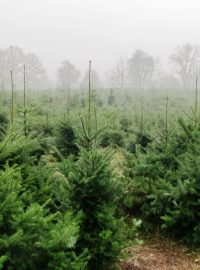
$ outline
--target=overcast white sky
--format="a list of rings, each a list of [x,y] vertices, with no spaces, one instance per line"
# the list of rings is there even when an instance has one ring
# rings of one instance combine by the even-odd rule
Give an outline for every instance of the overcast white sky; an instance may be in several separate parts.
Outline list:
[[[91,59],[94,67],[99,71],[101,75],[114,64],[120,56],[131,56],[135,49],[139,48],[151,54],[155,57],[167,58],[176,47],[187,42],[194,44],[200,44],[200,0],[0,0],[0,48],[4,48],[11,45],[15,45],[23,48],[25,52],[34,52],[39,56],[46,68],[51,79],[55,79],[57,70],[61,62],[67,59],[83,72],[87,68],[89,59]]]

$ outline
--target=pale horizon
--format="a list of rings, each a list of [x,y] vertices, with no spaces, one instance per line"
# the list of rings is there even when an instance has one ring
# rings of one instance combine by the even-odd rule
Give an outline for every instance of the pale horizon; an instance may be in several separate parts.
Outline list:
[[[92,60],[93,68],[97,70],[102,78],[107,70],[111,68],[116,63],[120,56],[131,57],[135,49],[140,49],[150,54],[155,58],[161,58],[165,63],[176,47],[189,43],[196,45],[200,45],[200,38],[198,34],[200,19],[199,13],[200,3],[196,0],[189,1],[185,0],[168,1],[164,0],[116,0],[87,0],[83,1],[73,0],[52,0],[48,1],[42,0],[22,0],[14,1],[0,0],[0,21],[1,43],[0,48],[5,48],[12,45],[17,46],[23,49],[25,53],[32,52],[38,56],[47,70],[50,80],[57,80],[57,71],[63,61],[68,60],[80,70],[82,75],[88,67],[88,61]]]

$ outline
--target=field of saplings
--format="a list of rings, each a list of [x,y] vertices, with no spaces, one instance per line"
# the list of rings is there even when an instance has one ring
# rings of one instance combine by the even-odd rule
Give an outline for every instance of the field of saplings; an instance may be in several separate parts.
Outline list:
[[[119,265],[120,259],[127,256],[124,251],[129,246],[139,245],[146,236],[157,233],[193,248],[200,248],[200,125],[198,99],[198,88],[186,91],[161,91],[152,89],[137,91],[129,89],[92,89],[89,84],[89,90],[73,89],[61,89],[41,91],[15,90],[10,91],[6,90],[0,92],[0,269],[19,270],[56,269],[80,270],[84,269],[93,270],[116,269]]]

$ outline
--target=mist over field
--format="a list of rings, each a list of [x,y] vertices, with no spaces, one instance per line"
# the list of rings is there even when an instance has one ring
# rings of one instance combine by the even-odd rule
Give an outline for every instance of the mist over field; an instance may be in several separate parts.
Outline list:
[[[119,61],[120,57],[130,59],[136,50],[141,50],[153,57],[156,64],[155,70],[175,75],[176,68],[169,59],[174,52],[176,48],[184,45],[188,43],[197,47],[200,43],[200,38],[198,34],[200,21],[199,12],[199,2],[195,0],[190,1],[186,0],[167,1],[163,0],[108,0],[87,0],[83,1],[77,0],[51,0],[47,1],[31,0],[20,0],[16,1],[6,0],[0,0],[0,14],[1,50],[10,46],[17,46],[23,49],[26,54],[33,53],[37,55],[46,69],[50,81],[57,82],[57,71],[63,61],[67,60],[74,65],[80,71],[81,75],[79,79],[83,78],[88,65],[88,61],[92,60],[94,69],[97,71],[101,80],[106,86],[110,86],[108,78],[109,70],[116,66]]]

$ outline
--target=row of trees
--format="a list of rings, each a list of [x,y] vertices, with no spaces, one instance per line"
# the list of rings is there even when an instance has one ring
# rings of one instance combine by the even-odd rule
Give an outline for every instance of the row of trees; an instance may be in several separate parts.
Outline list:
[[[154,58],[150,55],[145,52],[140,50],[136,50],[130,59],[123,58],[121,57],[114,67],[107,72],[107,78],[111,86],[120,88],[129,87],[143,88],[151,86],[168,87],[173,87],[180,86],[184,88],[188,88],[194,84],[194,78],[198,75],[200,66],[200,47],[186,44],[176,49],[169,59],[173,67],[173,73],[171,72],[167,73],[160,68],[160,60]]]
[[[109,87],[122,88],[135,88],[140,89],[154,86],[163,87],[179,87],[188,88],[194,84],[194,78],[198,75],[200,66],[200,47],[186,44],[181,47],[177,48],[170,57],[170,63],[173,64],[173,72],[164,72],[160,66],[160,61],[142,50],[136,50],[133,54],[131,58],[125,58],[121,57],[115,65],[115,66],[106,72],[106,77]],[[29,88],[46,88],[48,84],[48,79],[46,71],[37,55],[33,54],[34,53],[25,54],[21,48],[12,46],[6,49],[0,49],[0,85],[1,89],[10,88],[10,71],[12,71],[14,75],[14,81],[17,88],[21,88],[23,81],[23,66],[26,65],[26,83]],[[81,82],[79,80],[81,75],[78,69],[71,63],[67,60],[65,60],[58,70],[58,86],[64,88],[78,86],[79,82],[81,88],[88,88],[88,72],[87,70]],[[100,88],[102,85],[97,72],[93,69],[91,76],[91,80],[94,88]]]
[[[120,57],[120,58],[113,68],[107,71],[106,78],[109,86],[111,87],[123,89],[124,88],[136,88],[138,89],[156,86],[161,88],[166,87],[172,88],[177,87],[190,88],[194,83],[194,78],[199,74],[200,60],[200,47],[186,44],[176,49],[169,59],[173,67],[173,72],[167,72],[162,70],[159,59],[156,59],[147,53],[141,50],[136,50],[133,54],[131,58]],[[58,72],[58,80],[61,87],[66,87],[68,84],[73,85],[79,81],[80,73],[69,61],[64,61]],[[93,86],[97,87],[101,85],[97,72],[93,70],[92,80]],[[87,71],[80,87],[85,87],[88,76]]]
[[[72,87],[77,86],[78,86],[79,78],[80,80],[81,75],[80,71],[76,69],[76,67],[67,60],[65,60],[61,65],[59,69],[58,70],[58,86],[65,89],[72,86]],[[94,88],[98,88],[102,87],[102,82],[101,82],[98,74],[97,71],[93,70],[92,69],[91,76],[91,80]],[[88,88],[88,84],[89,70],[87,70],[84,75],[80,83],[80,87],[84,89],[84,88]]]

